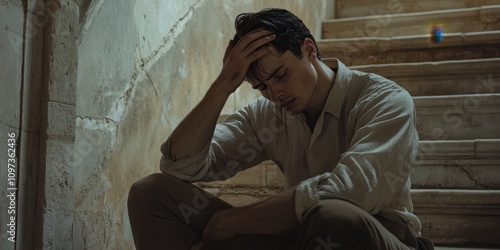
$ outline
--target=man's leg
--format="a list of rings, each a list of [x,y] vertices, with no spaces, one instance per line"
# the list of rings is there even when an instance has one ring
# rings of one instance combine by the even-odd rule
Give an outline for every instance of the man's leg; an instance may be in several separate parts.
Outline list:
[[[138,250],[145,249],[188,249],[195,242],[199,240],[206,225],[213,214],[220,210],[231,208],[232,206],[207,192],[189,183],[180,180],[169,175],[157,173],[146,177],[133,184],[130,191],[128,201],[128,211],[135,243]],[[227,249],[255,249],[270,250],[274,248],[271,238],[266,236],[238,235],[233,239],[218,246],[214,246],[214,249],[222,250]]]
[[[198,241],[205,225],[206,225],[212,214],[219,210],[230,208],[230,205],[189,183],[180,180],[172,176],[158,173],[146,177],[134,183],[130,190],[128,200],[128,210],[130,221],[135,243],[138,250],[145,249],[189,249],[193,242]]]
[[[310,250],[357,249],[414,249],[418,246],[410,247],[401,242],[403,241],[411,245],[416,244],[416,239],[411,235],[404,235],[411,233],[406,228],[404,223],[395,223],[390,225],[390,229],[396,231],[401,240],[384,227],[376,218],[360,208],[348,202],[336,199],[330,200],[323,200],[308,211],[302,228],[300,234],[297,249]]]

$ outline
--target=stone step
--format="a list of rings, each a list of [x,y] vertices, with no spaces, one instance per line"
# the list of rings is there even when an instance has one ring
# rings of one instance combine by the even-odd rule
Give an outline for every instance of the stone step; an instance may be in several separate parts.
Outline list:
[[[432,238],[436,245],[473,246],[485,246],[496,247],[500,246],[500,222],[500,190],[434,190],[416,189],[411,191],[415,212],[419,217],[422,223],[422,235]],[[281,190],[277,189],[259,188],[215,188],[205,187],[206,190],[235,206],[242,206],[251,204],[277,195]]]
[[[412,188],[441,189],[481,189],[500,190],[500,140],[487,139],[487,140],[440,141],[420,141],[419,152],[415,163],[414,170],[411,175]]]
[[[500,247],[500,208],[500,190],[412,190],[412,198],[414,206],[414,211],[419,217],[423,225],[422,234],[431,237],[436,244],[465,245],[479,245],[493,247]]]
[[[386,15],[378,15],[362,17],[335,19],[325,20],[322,27],[322,38],[326,39],[335,38],[374,37],[386,37],[416,35],[429,34],[433,24],[443,28],[445,33],[458,33],[479,31],[500,30],[500,4],[480,7],[433,11],[410,13],[405,13]]]
[[[500,139],[500,94],[472,94],[470,95],[427,96],[419,96],[413,97],[417,112],[417,129],[421,140],[463,140],[486,139]]]
[[[430,35],[420,35],[389,37],[365,37],[319,40],[317,44],[326,64],[332,60],[329,57],[339,58],[345,65],[363,65],[378,64],[401,63],[455,60],[479,59],[486,58],[500,58],[500,30],[493,31],[468,32],[464,33],[448,33],[443,41],[438,44],[431,42]]]
[[[414,63],[386,64],[353,66],[349,68],[367,72],[376,73],[394,81],[406,89],[413,96],[448,95],[471,94],[477,94],[500,93],[500,58],[494,58],[490,59],[461,60],[453,61],[428,62]]]
[[[230,188],[243,189],[247,188],[252,189],[262,189],[266,192],[269,192],[269,190],[273,190],[278,191],[283,189],[284,185],[284,179],[283,175],[280,171],[276,164],[272,160],[267,160],[256,166],[238,173],[233,177],[224,181],[204,182],[199,182],[198,185],[204,188],[219,188],[223,189]]]
[[[364,0],[335,0],[335,18],[342,18],[392,14],[421,12],[437,10],[454,9],[478,7],[488,5],[500,5],[500,0],[442,0],[438,1],[432,0],[421,0],[417,1],[411,0],[372,0],[368,1]]]

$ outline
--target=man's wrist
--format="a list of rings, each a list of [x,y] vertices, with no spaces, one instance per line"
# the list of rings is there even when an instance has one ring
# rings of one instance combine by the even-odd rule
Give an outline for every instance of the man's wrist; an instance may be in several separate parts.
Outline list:
[[[216,102],[212,104],[214,105],[220,105],[224,106],[226,101],[232,93],[223,87],[222,83],[216,81],[211,85],[206,94],[205,99],[209,99]]]
[[[242,83],[243,82],[239,82],[239,84],[230,81],[224,78],[220,77],[213,82],[212,87],[217,91],[221,93],[219,94],[224,94],[228,96],[235,92],[237,89]]]

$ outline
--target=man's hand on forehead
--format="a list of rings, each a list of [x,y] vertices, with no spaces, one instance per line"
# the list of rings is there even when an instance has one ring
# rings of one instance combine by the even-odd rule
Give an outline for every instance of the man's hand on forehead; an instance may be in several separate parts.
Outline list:
[[[221,83],[223,89],[232,94],[241,84],[247,75],[248,70],[251,64],[266,55],[270,53],[272,49],[268,46],[276,37],[272,32],[263,28],[259,28],[254,30],[253,30],[239,39],[231,40],[228,45],[223,59],[223,67],[217,80]]]

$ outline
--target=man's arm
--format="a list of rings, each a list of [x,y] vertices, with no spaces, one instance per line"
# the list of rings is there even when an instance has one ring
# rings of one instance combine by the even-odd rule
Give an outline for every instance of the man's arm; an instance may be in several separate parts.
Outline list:
[[[307,210],[321,200],[332,199],[341,199],[351,202],[371,214],[375,214],[388,207],[403,210],[402,206],[406,206],[409,212],[412,208],[409,199],[410,176],[418,149],[418,136],[416,128],[416,119],[415,109],[412,98],[409,93],[394,83],[382,81],[364,89],[355,106],[349,113],[349,117],[355,117],[345,126],[353,129],[353,134],[346,152],[342,153],[340,160],[333,170],[301,182],[296,188],[296,209],[297,217],[302,221]]]
[[[284,234],[292,232],[299,228],[299,224],[295,212],[295,188],[281,193],[274,197],[253,205],[242,207],[237,207],[220,211],[214,214],[204,230],[203,237],[203,241],[208,244],[226,240],[237,234],[258,234],[263,235]]]
[[[240,40],[236,44],[231,40],[226,50],[223,61],[223,67],[219,76],[214,82],[203,99],[182,121],[171,134],[171,146],[170,154],[175,160],[179,160],[195,154],[202,150],[212,138],[219,115],[229,96],[232,93],[240,86],[244,79],[250,64],[261,57],[269,53],[269,50],[262,46],[273,40],[275,37],[269,30],[259,29],[248,34]]]
[[[233,208],[215,213],[205,229],[203,238],[204,242],[222,241],[230,238],[237,234],[278,234],[288,232],[298,228],[303,212],[322,199],[344,199],[352,202],[369,212],[376,212],[386,200],[405,187],[405,182],[409,177],[411,166],[418,144],[418,137],[416,133],[414,108],[411,96],[405,91],[398,90],[394,92],[383,93],[377,96],[391,101],[387,102],[374,98],[361,107],[359,112],[365,115],[357,123],[363,124],[355,135],[351,147],[348,152],[344,153],[342,159],[333,171],[312,178],[299,184],[293,191],[288,191],[256,205],[240,208]],[[396,179],[386,178],[394,175]]]

